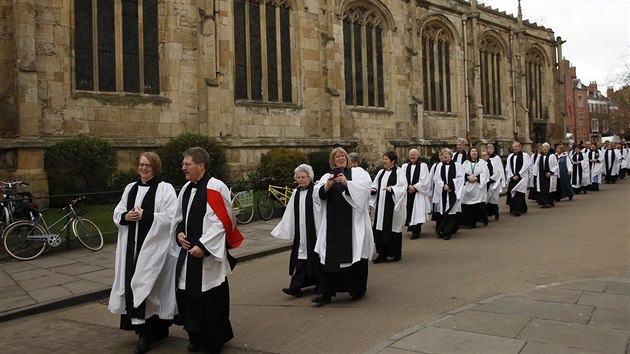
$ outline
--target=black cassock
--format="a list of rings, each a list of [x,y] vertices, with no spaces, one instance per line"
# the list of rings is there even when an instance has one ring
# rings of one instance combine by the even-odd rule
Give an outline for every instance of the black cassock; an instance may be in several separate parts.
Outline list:
[[[320,278],[319,292],[323,294],[333,295],[337,292],[349,292],[351,296],[361,296],[367,290],[368,264],[368,259],[362,259],[349,267],[341,268],[341,263],[352,263],[352,231],[355,226],[353,220],[353,207],[343,198],[344,193],[349,194],[348,190],[341,183],[334,183],[327,193],[323,187],[319,189],[319,198],[326,201],[326,209],[327,224],[326,235],[326,258]],[[352,173],[351,169],[345,169],[344,174],[348,181],[352,181]]]

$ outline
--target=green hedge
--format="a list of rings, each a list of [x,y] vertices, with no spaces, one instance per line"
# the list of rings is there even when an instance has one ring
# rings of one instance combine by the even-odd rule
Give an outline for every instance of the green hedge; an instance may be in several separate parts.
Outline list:
[[[293,181],[294,171],[297,166],[304,163],[308,163],[308,158],[305,153],[284,148],[275,148],[277,149],[272,149],[265,154],[262,154],[260,162],[254,174],[250,174],[250,178],[254,179],[258,179],[266,177],[272,177],[280,181],[290,183]]]
[[[107,190],[110,185],[113,175],[116,170],[116,151],[112,144],[101,138],[83,135],[67,139],[53,145],[46,150],[44,158],[44,167],[48,175],[49,189],[50,195],[69,194],[76,194]]]

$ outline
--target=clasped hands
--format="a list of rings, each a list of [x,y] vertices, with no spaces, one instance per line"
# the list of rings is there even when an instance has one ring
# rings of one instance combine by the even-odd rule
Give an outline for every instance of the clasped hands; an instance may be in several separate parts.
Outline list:
[[[129,222],[133,222],[140,221],[142,218],[143,211],[144,210],[139,207],[134,207],[132,210],[128,211],[126,215],[125,216],[125,220]]]
[[[177,236],[179,242],[182,248],[188,252],[191,256],[198,258],[200,258],[204,256],[204,252],[200,247],[196,246],[195,246],[191,248],[191,245],[186,236],[183,232],[179,232]]]

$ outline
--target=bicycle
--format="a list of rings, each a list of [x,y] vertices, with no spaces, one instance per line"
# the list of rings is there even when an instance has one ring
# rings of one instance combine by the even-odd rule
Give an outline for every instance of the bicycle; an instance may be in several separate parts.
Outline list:
[[[281,204],[282,208],[286,207],[288,203],[293,192],[293,189],[287,186],[280,186],[269,184],[267,191],[267,193],[261,196],[258,202],[258,211],[259,215],[263,220],[267,220],[271,219],[275,212],[276,206],[276,201]]]
[[[33,197],[31,193],[27,191],[15,191],[18,186],[27,187],[29,183],[22,181],[14,181],[10,182],[0,181],[2,192],[3,199],[0,203],[0,230],[3,230],[14,221],[22,219],[27,219],[29,216],[27,209],[28,204],[32,203],[32,199]]]
[[[103,245],[103,237],[101,231],[92,221],[81,216],[75,209],[76,204],[86,197],[72,199],[68,206],[64,207],[61,211],[67,211],[65,215],[60,218],[49,226],[43,216],[45,209],[39,210],[33,207],[30,211],[32,220],[23,220],[15,221],[6,228],[2,234],[3,244],[5,251],[12,257],[18,260],[30,260],[36,258],[45,251],[47,246],[56,247],[61,244],[61,239],[60,235],[66,228],[70,226],[74,235],[86,249],[97,251],[101,249]],[[50,230],[65,220],[65,222],[59,233],[53,234]]]
[[[242,191],[234,193],[232,187],[230,187],[231,203],[233,208],[233,212],[235,217],[238,222],[242,224],[246,224],[250,222],[253,218],[254,212],[254,197],[253,190]]]

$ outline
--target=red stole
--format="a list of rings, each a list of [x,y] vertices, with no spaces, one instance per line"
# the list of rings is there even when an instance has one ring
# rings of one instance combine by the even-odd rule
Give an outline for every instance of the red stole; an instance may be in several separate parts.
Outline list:
[[[213,210],[223,225],[226,232],[226,241],[229,248],[238,248],[244,239],[244,238],[236,226],[233,224],[229,214],[225,206],[221,193],[216,190],[211,189],[207,189],[207,200],[209,205]]]

